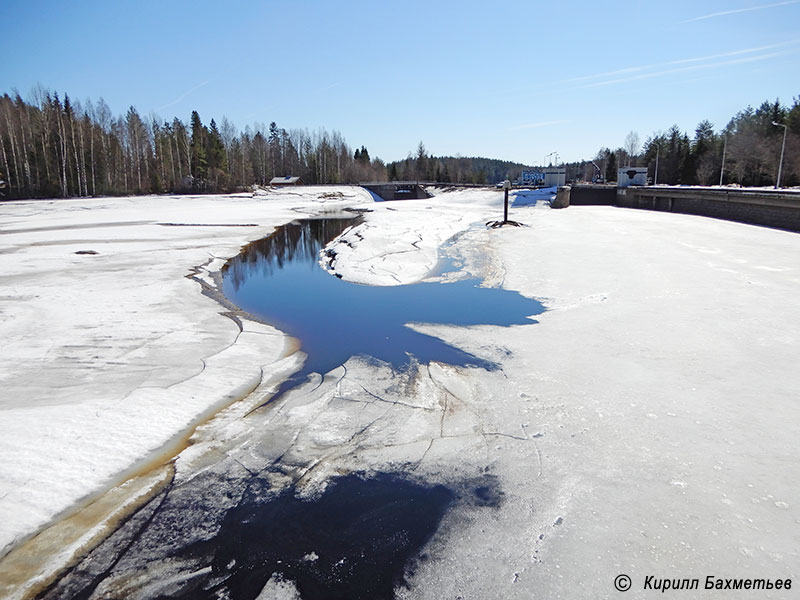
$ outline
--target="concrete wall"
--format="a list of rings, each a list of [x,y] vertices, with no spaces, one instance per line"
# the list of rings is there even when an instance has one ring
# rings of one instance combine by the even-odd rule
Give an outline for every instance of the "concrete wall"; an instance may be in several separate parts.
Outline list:
[[[557,192],[555,200],[551,201],[551,208],[559,209],[568,207],[570,203],[571,190],[570,186],[561,186],[557,188]]]
[[[570,185],[569,205],[615,205],[617,200],[617,188],[615,185],[593,184]]]
[[[800,231],[800,193],[783,190],[750,190],[738,188],[717,188],[650,186],[622,188],[617,189],[613,186],[583,185],[572,185],[568,201],[569,205],[615,205],[620,207],[692,214],[795,231]],[[609,201],[609,194],[613,194],[613,201]]]
[[[664,188],[655,187],[631,188],[619,191],[619,205],[640,208],[705,216],[796,231],[800,231],[800,194],[791,192],[762,190],[752,191],[742,189]]]
[[[404,183],[394,183],[366,184],[361,186],[385,200],[422,199],[432,197],[421,185],[414,183]]]

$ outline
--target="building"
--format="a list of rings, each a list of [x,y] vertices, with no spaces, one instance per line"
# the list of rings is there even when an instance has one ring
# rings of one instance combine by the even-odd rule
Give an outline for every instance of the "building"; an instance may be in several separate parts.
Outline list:
[[[562,167],[549,167],[542,169],[544,174],[544,181],[543,185],[546,187],[561,186],[565,185],[566,181],[566,168]]]
[[[300,185],[304,185],[300,177],[292,176],[286,176],[284,177],[274,177],[270,182],[270,186],[281,186]]]
[[[523,170],[520,179],[519,184],[523,186],[539,186],[548,187],[565,185],[566,179],[566,169],[563,167],[548,167],[539,169],[527,170]]]
[[[647,175],[648,171],[647,167],[622,167],[618,169],[618,174],[617,183],[618,187],[627,187],[632,185],[637,186],[643,186],[647,184]]]

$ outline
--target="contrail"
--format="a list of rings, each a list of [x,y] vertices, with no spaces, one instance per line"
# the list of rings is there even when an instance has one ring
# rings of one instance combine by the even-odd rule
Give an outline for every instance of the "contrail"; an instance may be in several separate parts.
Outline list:
[[[205,81],[188,90],[182,94],[176,99],[156,109],[156,111],[160,111],[164,109],[172,106],[180,102],[192,93],[198,89],[210,83],[209,81]]]
[[[679,23],[688,23],[722,16],[771,8],[788,5],[797,4],[800,0],[790,0],[771,4],[731,10],[713,13],[697,17],[682,21]]]

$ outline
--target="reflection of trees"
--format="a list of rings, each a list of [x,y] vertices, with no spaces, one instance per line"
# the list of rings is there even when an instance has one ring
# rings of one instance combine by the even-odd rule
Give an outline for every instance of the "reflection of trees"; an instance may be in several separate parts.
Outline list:
[[[324,374],[343,364],[353,356],[372,357],[402,371],[416,360],[424,364],[436,360],[446,364],[494,369],[498,365],[406,325],[410,323],[450,324],[460,326],[483,325],[511,326],[534,322],[529,317],[545,310],[541,304],[514,291],[477,286],[477,280],[465,279],[447,284],[428,282],[394,286],[363,286],[340,281],[319,271],[316,263],[323,247],[350,226],[359,223],[359,219],[321,219],[294,222],[278,229],[269,237],[250,244],[223,269],[226,291],[231,299],[241,298],[252,311],[300,342],[306,357],[303,367],[280,387],[278,394],[294,386],[312,372]]]
[[[360,222],[362,217],[354,218],[339,218],[307,219],[293,222],[280,227],[268,237],[251,243],[244,247],[240,254],[227,262],[222,270],[223,278],[229,279],[237,291],[246,278],[258,274],[268,277],[288,263],[295,261],[310,262],[316,261],[322,248],[349,227]]]

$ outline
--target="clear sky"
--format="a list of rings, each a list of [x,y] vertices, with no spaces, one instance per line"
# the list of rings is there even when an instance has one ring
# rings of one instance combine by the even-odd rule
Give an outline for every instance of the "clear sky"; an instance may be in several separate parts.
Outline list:
[[[247,123],[276,121],[281,128],[338,129],[352,147],[365,145],[372,155],[388,160],[401,159],[422,140],[431,154],[493,157],[535,164],[554,151],[565,161],[592,157],[601,146],[621,147],[629,131],[636,131],[642,139],[675,123],[692,135],[698,121],[708,118],[718,131],[738,109],[777,98],[787,105],[800,93],[800,0],[693,0],[618,2],[360,1],[150,0],[4,0],[0,5],[1,38],[0,93],[18,89],[25,98],[37,83],[78,100],[104,98],[116,116],[133,104],[141,114],[186,120],[197,109],[205,123],[225,116],[241,130]]]

